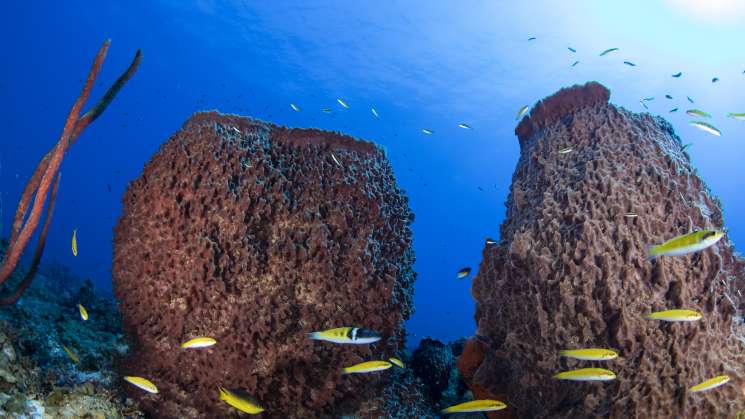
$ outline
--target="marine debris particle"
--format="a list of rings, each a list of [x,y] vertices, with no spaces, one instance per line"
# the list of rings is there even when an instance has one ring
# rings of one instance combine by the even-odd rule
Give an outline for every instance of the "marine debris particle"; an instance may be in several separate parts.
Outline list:
[[[112,275],[127,337],[136,343],[121,364],[120,374],[145,377],[160,386],[157,398],[133,387],[126,393],[140,402],[141,409],[154,417],[226,417],[237,412],[218,398],[218,387],[243,390],[260,401],[268,417],[308,417],[308,412],[333,417],[341,401],[351,407],[380,396],[378,382],[388,374],[340,375],[341,367],[373,359],[385,359],[403,350],[404,332],[400,325],[411,315],[414,277],[410,225],[414,219],[383,150],[371,143],[336,133],[309,129],[292,129],[241,117],[208,112],[194,114],[149,160],[140,177],[130,183],[123,197],[123,213],[115,229]],[[354,325],[376,331],[382,338],[371,345],[340,346],[308,339],[308,332],[325,330],[336,325]],[[179,346],[188,332],[221,334],[214,349],[181,351]],[[354,170],[339,170],[329,154],[354,162]]]
[[[691,166],[671,125],[659,117],[632,112],[608,103],[609,91],[597,82],[566,88],[539,102],[516,128],[521,154],[514,174],[498,244],[486,246],[471,291],[476,303],[477,335],[467,341],[457,366],[477,399],[506,400],[514,417],[589,418],[614,416],[623,411],[648,417],[733,417],[745,408],[739,383],[690,395],[685,390],[718,374],[728,375],[732,382],[745,383],[745,370],[726,366],[745,365],[745,352],[736,336],[745,336],[745,326],[735,315],[744,308],[740,290],[745,289],[745,263],[726,236],[712,248],[689,255],[647,261],[647,246],[695,230],[724,228],[721,206]],[[620,356],[606,366],[618,378],[612,383],[581,384],[557,383],[549,378],[565,369],[592,367],[580,361],[562,367],[556,352],[575,347],[613,348]],[[701,313],[701,319],[690,323],[671,323],[643,318],[647,314],[681,307]],[[557,152],[570,137],[576,148],[592,149],[593,159],[569,166]],[[619,223],[619,215],[630,209],[645,216],[631,222]],[[696,201],[694,206],[678,199],[679,192]],[[654,389],[655,397],[649,397],[649,389]]]

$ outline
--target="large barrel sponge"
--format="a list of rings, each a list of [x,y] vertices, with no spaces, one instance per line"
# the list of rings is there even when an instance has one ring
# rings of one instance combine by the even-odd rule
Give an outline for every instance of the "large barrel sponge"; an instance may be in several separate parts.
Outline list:
[[[341,404],[351,409],[369,393],[383,373],[365,376],[341,376],[340,369],[349,364],[393,355],[404,343],[403,322],[411,315],[414,277],[410,225],[414,218],[383,151],[372,144],[334,133],[310,129],[289,129],[241,117],[211,113],[197,113],[163,145],[125,192],[123,214],[116,227],[113,267],[114,286],[132,348],[120,369],[123,374],[147,377],[159,387],[160,395],[150,395],[133,388],[131,392],[148,412],[158,417],[236,417],[238,412],[219,400],[218,386],[244,390],[260,401],[266,409],[263,418],[313,418],[337,412]],[[381,332],[383,340],[371,345],[336,345],[307,339],[307,332],[346,325],[364,327]],[[219,344],[203,350],[179,350],[180,343],[201,335],[214,337]]]
[[[469,385],[482,396],[501,397],[511,407],[504,414],[522,418],[717,418],[732,417],[745,406],[741,391],[745,374],[745,330],[741,317],[745,264],[726,237],[714,247],[692,255],[647,260],[646,246],[698,229],[723,227],[721,205],[698,176],[669,122],[646,114],[636,114],[607,103],[609,92],[597,82],[565,89],[541,102],[516,128],[521,149],[498,245],[487,245],[471,291],[476,301],[477,336],[469,340],[459,365]],[[616,381],[603,383],[569,383],[550,379],[558,371],[591,366],[609,368],[617,373]],[[559,357],[560,349],[605,346],[619,351],[620,358],[605,363],[581,362]],[[679,307],[701,310],[704,319],[691,323],[666,323],[644,319],[645,313]],[[732,382],[713,391],[697,394],[687,393],[688,387],[720,374],[730,375]],[[558,153],[569,146],[570,153]]]

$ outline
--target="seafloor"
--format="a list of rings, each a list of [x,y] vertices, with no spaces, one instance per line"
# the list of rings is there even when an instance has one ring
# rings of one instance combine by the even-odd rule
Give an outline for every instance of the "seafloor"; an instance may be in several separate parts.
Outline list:
[[[141,412],[136,401],[126,396],[124,390],[126,384],[115,370],[115,365],[129,352],[122,330],[121,316],[113,296],[101,294],[90,281],[77,277],[64,266],[53,264],[42,267],[35,280],[16,305],[0,308],[0,418],[144,418],[148,416]],[[456,368],[456,360],[462,351],[464,339],[447,344],[426,337],[415,351],[406,353],[404,370],[393,369],[383,385],[382,397],[364,402],[353,411],[343,417],[351,419],[376,417],[383,408],[387,416],[406,418],[436,418],[440,409],[472,398]],[[77,306],[81,301],[90,313],[89,321],[82,321]],[[10,286],[21,279],[22,266],[10,281]],[[65,346],[79,359],[76,363],[65,351]],[[5,240],[0,245],[0,260],[4,258]],[[450,417],[479,418],[479,414]]]

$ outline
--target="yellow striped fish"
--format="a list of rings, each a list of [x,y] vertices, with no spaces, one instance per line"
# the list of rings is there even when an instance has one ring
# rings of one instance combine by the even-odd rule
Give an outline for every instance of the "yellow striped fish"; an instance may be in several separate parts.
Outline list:
[[[80,362],[78,356],[70,349],[64,345],[62,345],[63,348],[66,353],[75,364],[79,364]]]
[[[691,387],[689,390],[690,393],[696,393],[710,390],[716,388],[725,384],[730,381],[730,377],[726,375],[721,375],[710,379]]]
[[[484,399],[482,400],[475,400],[458,404],[441,410],[442,415],[443,414],[478,412],[497,411],[507,408],[506,404],[500,401]]]
[[[702,314],[698,311],[687,309],[670,309],[672,310],[667,310],[655,312],[643,316],[647,319],[653,320],[674,321],[686,321],[688,322],[700,320],[702,318]]]
[[[212,346],[218,342],[214,338],[208,337],[198,337],[187,341],[181,344],[180,347],[183,349],[191,349],[204,348]]]
[[[345,344],[367,344],[375,342],[381,339],[381,336],[376,332],[368,329],[352,327],[341,327],[326,330],[313,332],[308,334],[309,339],[320,340],[336,343]]]
[[[648,251],[650,259],[661,256],[679,256],[703,250],[715,244],[723,237],[724,233],[716,230],[702,230],[678,236],[661,244],[649,247]]]
[[[229,390],[219,387],[219,399],[225,402],[231,406],[243,412],[250,414],[257,414],[263,412],[265,409],[259,405],[257,401],[244,392],[237,390]]]
[[[385,370],[393,366],[393,364],[387,361],[368,361],[366,362],[360,363],[352,366],[343,368],[342,374],[356,374],[373,372]]]
[[[727,116],[738,120],[745,120],[745,113],[728,113]]]
[[[87,321],[89,318],[88,312],[82,304],[78,304],[79,312],[82,319],[82,320]]]
[[[584,349],[577,349],[560,351],[561,356],[572,358],[580,360],[596,361],[611,360],[617,358],[618,354],[614,350],[595,348],[588,348]]]
[[[77,241],[76,234],[77,230],[75,228],[73,231],[71,246],[72,248],[72,254],[75,256],[79,255],[78,254]]]
[[[556,379],[576,381],[605,381],[614,380],[616,377],[615,373],[609,370],[601,368],[582,368],[558,373],[552,377]]]
[[[702,121],[689,121],[690,125],[716,136],[721,136],[721,132],[719,129],[712,125]]]
[[[403,363],[400,359],[394,357],[390,357],[392,358],[389,358],[389,361],[400,368],[404,368],[404,364]]]
[[[146,379],[141,377],[131,376],[124,376],[123,379],[133,385],[141,389],[150,393],[157,394],[158,390],[156,386],[150,381]]]

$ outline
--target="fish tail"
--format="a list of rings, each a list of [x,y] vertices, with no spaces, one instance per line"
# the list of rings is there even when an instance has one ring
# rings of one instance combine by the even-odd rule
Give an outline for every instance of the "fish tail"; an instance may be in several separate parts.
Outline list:
[[[343,368],[341,374],[341,375],[345,375],[350,374],[349,368]]]
[[[656,248],[658,246],[652,245],[647,245],[646,247],[646,251],[647,257],[646,255],[646,260],[650,261],[655,260],[658,255]]]
[[[559,351],[559,353],[561,356],[565,356],[567,355],[569,351],[567,350],[563,350]]]
[[[451,408],[444,408],[446,409],[442,409],[440,412],[443,414],[451,413],[452,412]]]
[[[220,387],[218,387],[220,395],[220,400],[226,400],[227,396],[227,393],[224,388]]]
[[[320,339],[320,332],[311,332],[306,334],[309,339],[316,340]]]

